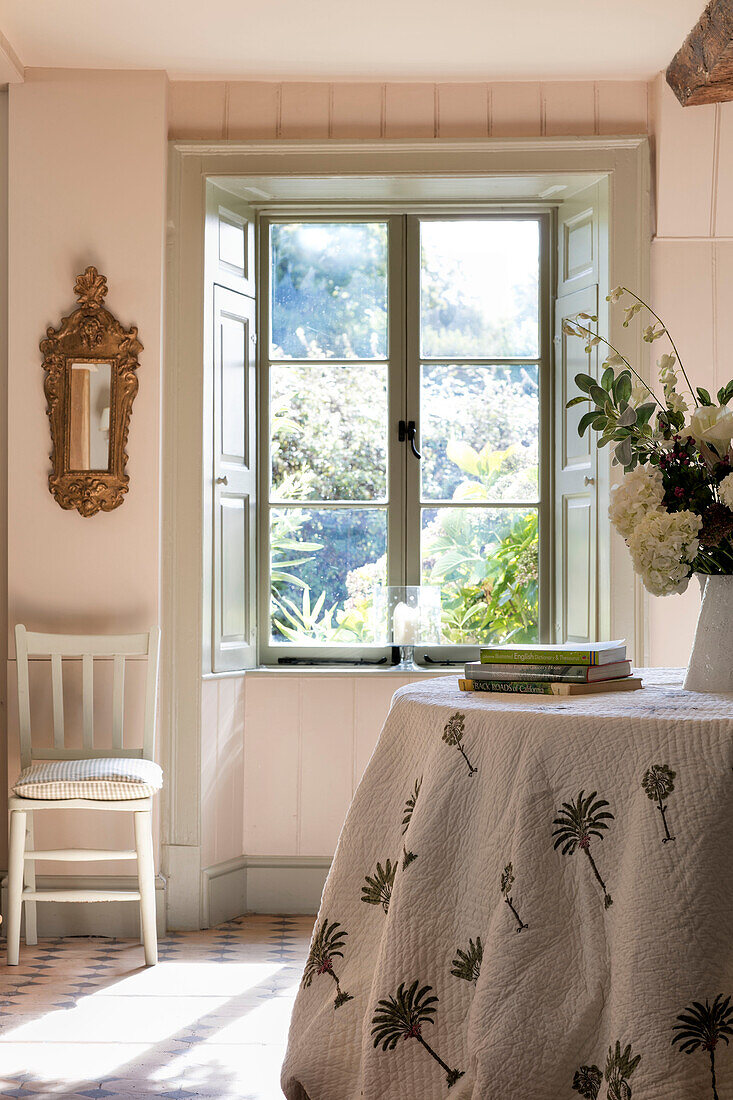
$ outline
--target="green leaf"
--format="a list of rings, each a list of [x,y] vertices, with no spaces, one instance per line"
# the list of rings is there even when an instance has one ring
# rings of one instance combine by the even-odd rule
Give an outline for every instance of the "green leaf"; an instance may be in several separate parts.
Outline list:
[[[581,395],[569,400],[566,404],[566,408],[570,408],[578,404],[587,402],[588,400],[587,396]]]
[[[609,366],[603,372],[601,380],[601,386],[608,392],[610,392],[614,383],[615,375],[613,368]]]
[[[616,386],[614,388],[616,398],[618,402],[628,402],[631,396],[632,389],[631,378],[629,372],[622,372],[618,377]]]
[[[656,404],[652,402],[648,402],[638,406],[636,410],[637,418],[637,425],[647,425],[655,410]]]
[[[580,373],[576,375],[574,380],[577,387],[585,393],[589,393],[592,386],[596,384],[595,380],[591,375]]]
[[[701,387],[697,387],[696,390],[698,396],[703,406],[712,406],[713,402],[708,391]]]
[[[601,387],[594,383],[589,392],[592,400],[603,409],[608,399],[608,393]]]
[[[579,436],[582,436],[598,415],[595,409],[590,411],[582,416],[578,424],[578,432]]]

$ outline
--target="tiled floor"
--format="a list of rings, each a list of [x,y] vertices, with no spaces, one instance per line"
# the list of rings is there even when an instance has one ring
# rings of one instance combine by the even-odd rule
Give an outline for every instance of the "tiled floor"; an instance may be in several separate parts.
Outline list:
[[[131,942],[92,938],[44,940],[35,948],[21,947],[21,966],[10,968],[0,961],[0,1097],[68,1097],[101,1100],[116,1098],[160,1097],[169,1100],[200,1097],[221,1100],[282,1100],[279,1078],[291,1009],[307,953],[313,917],[243,917],[206,932],[169,934],[160,944],[160,964],[147,970],[142,964],[142,947]]]

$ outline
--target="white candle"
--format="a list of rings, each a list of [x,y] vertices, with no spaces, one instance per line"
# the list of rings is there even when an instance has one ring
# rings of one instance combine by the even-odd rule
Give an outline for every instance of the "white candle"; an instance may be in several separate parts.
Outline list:
[[[409,607],[405,602],[400,602],[395,607],[393,613],[393,642],[397,645],[415,645],[419,639],[419,607]]]

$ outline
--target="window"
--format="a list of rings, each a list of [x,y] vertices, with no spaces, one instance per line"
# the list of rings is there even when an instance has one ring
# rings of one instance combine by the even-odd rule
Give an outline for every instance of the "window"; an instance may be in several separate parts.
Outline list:
[[[261,286],[260,566],[261,592],[259,611],[260,659],[268,663],[303,657],[378,659],[372,614],[375,584],[431,584],[441,586],[442,646],[427,652],[428,659],[461,658],[460,647],[493,640],[537,641],[544,632],[549,594],[539,562],[546,558],[550,535],[548,430],[550,372],[547,347],[549,218],[545,214],[263,216],[260,218]],[[398,426],[415,421],[414,449]]]

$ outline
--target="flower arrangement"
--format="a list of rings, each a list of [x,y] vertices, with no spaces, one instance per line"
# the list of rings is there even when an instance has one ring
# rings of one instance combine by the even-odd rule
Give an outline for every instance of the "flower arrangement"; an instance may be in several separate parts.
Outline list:
[[[598,447],[613,446],[613,463],[624,467],[623,482],[612,490],[609,513],[612,523],[629,545],[635,570],[652,595],[684,592],[692,572],[714,575],[733,575],[733,411],[727,407],[733,396],[733,380],[717,392],[717,404],[706,389],[692,386],[677,349],[664,323],[645,301],[628,288],[619,285],[606,298],[613,304],[624,301],[624,328],[644,310],[652,321],[643,330],[643,339],[650,344],[666,336],[672,348],[657,361],[660,397],[622,354],[589,327],[598,317],[581,312],[563,321],[563,333],[584,340],[586,353],[602,342],[608,348],[600,383],[588,374],[576,374],[575,382],[582,394],[567,402],[567,408],[590,400],[591,407],[579,420],[578,430],[581,437],[590,427],[599,432]]]

